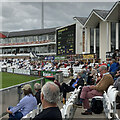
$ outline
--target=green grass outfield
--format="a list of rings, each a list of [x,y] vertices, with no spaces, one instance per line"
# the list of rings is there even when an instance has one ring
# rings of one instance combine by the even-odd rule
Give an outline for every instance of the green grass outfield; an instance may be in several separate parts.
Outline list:
[[[0,84],[2,83],[2,85],[0,85],[0,90],[2,88],[4,88],[9,87],[15,85],[25,82],[26,82],[37,79],[40,77],[33,76],[21,75],[9,73],[4,72],[0,72],[0,80],[1,78],[0,82],[2,82]]]

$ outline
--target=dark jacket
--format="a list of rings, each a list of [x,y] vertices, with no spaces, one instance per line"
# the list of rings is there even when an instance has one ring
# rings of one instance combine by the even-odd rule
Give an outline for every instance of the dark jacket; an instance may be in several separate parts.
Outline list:
[[[78,79],[80,80],[78,80],[76,88],[78,88],[80,86],[84,86],[84,81],[82,77],[80,78]],[[77,77],[76,79],[72,79],[70,83],[70,86],[72,86],[72,84],[76,81]]]
[[[41,90],[37,91],[39,92],[36,92],[35,96],[37,100],[37,106],[40,102],[41,104],[41,98],[40,100],[41,94]]]

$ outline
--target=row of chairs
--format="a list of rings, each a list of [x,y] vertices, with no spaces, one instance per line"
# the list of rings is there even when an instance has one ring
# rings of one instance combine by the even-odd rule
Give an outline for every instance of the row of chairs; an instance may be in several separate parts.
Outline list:
[[[42,111],[42,108],[41,103],[37,105],[37,109],[35,109],[30,112],[25,116],[21,119],[31,119],[35,117],[37,115]]]
[[[62,71],[64,77],[69,77],[70,73],[71,72],[67,69],[69,68],[60,68],[60,71]]]
[[[73,103],[75,103],[77,99],[78,94],[80,90],[80,87],[82,86],[80,86],[77,88],[72,92],[71,91],[71,95],[66,102],[66,104],[64,104],[60,111],[61,111],[62,117],[62,118],[67,119],[72,118],[72,114],[74,110],[73,109]],[[35,117],[37,115],[42,111],[42,107],[40,103],[38,106],[37,104],[37,109],[32,110],[32,111],[22,118],[23,119],[31,119]]]
[[[80,90],[81,86],[80,86],[77,88],[72,92],[71,93],[70,97],[68,99],[61,109],[62,118],[65,119],[71,119],[73,117],[74,109],[73,104],[76,102],[78,94]]]
[[[116,98],[119,91],[117,89],[116,91],[116,87],[115,89],[113,85],[111,85],[111,87],[110,85],[108,89],[106,93],[106,91],[104,91],[103,98],[103,105],[104,111],[106,115],[107,118],[109,119],[120,120],[120,119],[116,110]]]

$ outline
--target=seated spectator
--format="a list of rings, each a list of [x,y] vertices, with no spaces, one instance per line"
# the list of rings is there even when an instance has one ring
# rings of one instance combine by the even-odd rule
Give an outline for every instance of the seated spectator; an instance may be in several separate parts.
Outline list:
[[[57,103],[59,99],[59,97],[60,91],[58,86],[53,82],[48,82],[42,87],[41,92],[41,99],[43,111],[41,112],[36,116],[34,116],[36,117],[32,119],[35,120],[62,120],[61,112],[60,111],[58,107],[57,108]]]
[[[61,87],[59,81],[58,80],[54,80],[54,84],[55,82],[56,86],[57,84],[60,89],[61,92]]]
[[[79,104],[75,104],[81,106],[81,108],[83,103],[83,107],[86,109],[88,109],[84,112],[80,114],[84,115],[91,115],[92,113],[92,112],[89,105],[89,99],[94,97],[95,96],[102,96],[104,91],[106,91],[110,85],[112,85],[114,81],[112,76],[107,71],[107,66],[103,65],[99,67],[100,74],[101,74],[103,75],[101,80],[95,85],[88,86],[84,86],[81,93],[80,97],[80,101]]]
[[[89,70],[88,74],[87,85],[93,85],[95,82],[96,77],[97,73],[97,70],[96,69],[92,69],[92,66],[89,66]]]
[[[75,91],[73,90],[81,85],[82,86],[84,86],[84,81],[82,77],[81,78],[82,74],[80,73],[79,72],[76,79],[73,79],[71,80],[69,85],[65,83],[62,84],[61,89],[63,93],[63,103],[65,103],[66,99],[66,95],[68,92]]]
[[[116,80],[119,76],[120,78],[120,63],[117,69],[114,74],[114,80]]]
[[[113,77],[114,77],[116,70],[118,69],[119,63],[116,62],[115,59],[112,59],[112,64],[111,64],[109,72],[110,72]]]
[[[40,97],[41,95],[41,87],[39,83],[35,83],[34,86],[34,88],[36,92],[35,96],[37,100],[37,106],[40,102],[41,103]]]
[[[120,109],[120,78],[119,76],[116,81],[115,81],[113,85],[114,85],[115,89],[116,87],[119,92],[117,98],[117,100],[119,103],[116,107],[118,109]]]
[[[113,59],[117,60],[119,55],[119,49],[116,49],[113,54],[112,56],[112,60]]]
[[[98,66],[106,65],[106,66],[108,65],[104,62],[106,61],[102,61],[102,62],[103,63]]]
[[[37,101],[35,97],[34,98],[33,93],[30,85],[28,84],[26,84],[23,88],[24,95],[25,95],[20,101],[17,105],[18,106],[13,107],[11,106],[7,108],[7,113],[9,113],[9,120],[19,120],[24,116],[34,109],[38,108],[37,107]]]

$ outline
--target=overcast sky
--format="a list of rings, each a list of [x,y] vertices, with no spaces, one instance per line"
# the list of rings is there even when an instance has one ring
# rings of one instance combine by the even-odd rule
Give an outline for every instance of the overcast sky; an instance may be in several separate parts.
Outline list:
[[[15,31],[26,30],[41,29],[41,8],[41,2],[2,2],[2,3],[0,6],[2,9],[2,11],[0,15],[0,21],[2,21],[0,25],[3,25],[1,26],[0,27],[0,31]],[[61,26],[63,26],[74,23],[73,17],[77,16],[78,17],[88,17],[90,13],[93,9],[108,10],[110,10],[114,4],[115,2],[75,2],[44,2],[44,28],[51,28]]]

